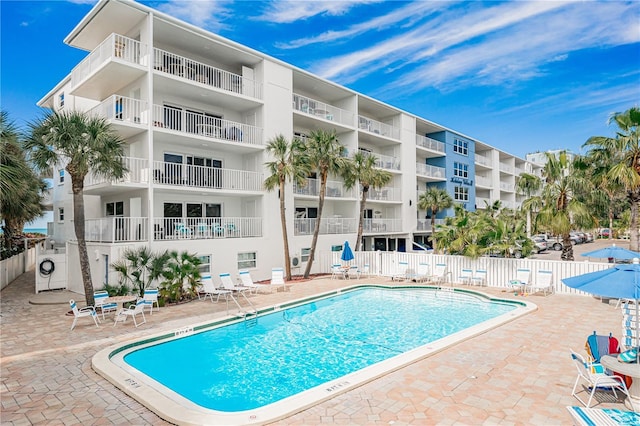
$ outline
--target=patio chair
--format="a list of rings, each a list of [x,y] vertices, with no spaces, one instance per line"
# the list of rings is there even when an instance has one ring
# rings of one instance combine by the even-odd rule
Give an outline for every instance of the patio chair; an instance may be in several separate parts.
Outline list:
[[[175,234],[180,238],[190,238],[192,234],[192,230],[183,223],[182,222],[178,222],[176,223],[175,224]]]
[[[144,308],[148,307],[151,315],[153,312],[153,307],[155,303],[155,305],[158,311],[159,311],[158,293],[158,289],[145,289],[143,293],[143,299],[145,304]]]
[[[227,311],[228,309],[228,297],[233,293],[229,290],[223,289],[217,289],[214,285],[211,276],[201,276],[202,289],[204,294],[204,301],[208,296],[212,302],[214,302],[213,297],[216,296],[216,302],[219,302],[220,296],[224,296],[225,300],[227,303]]]
[[[350,279],[351,277],[355,277],[357,279],[361,278],[360,277],[360,270],[358,266],[356,265],[351,265],[348,271],[347,277]]]
[[[100,312],[102,315],[104,321],[105,317],[105,312],[116,312],[118,307],[117,303],[105,303],[105,301],[109,296],[108,291],[100,291],[94,292],[94,300],[96,312]]]
[[[534,294],[542,291],[545,296],[553,292],[552,271],[544,270],[537,270],[537,279],[533,282],[528,285],[527,289],[529,294]]]
[[[424,282],[429,280],[430,276],[430,265],[426,263],[419,263],[418,266],[416,273],[414,276],[414,280],[417,282]]]
[[[272,268],[272,275],[270,283],[273,289],[275,287],[277,292],[278,286],[282,286],[286,291],[286,283],[284,277],[284,269],[281,267],[276,267]]]
[[[240,281],[242,286],[248,288],[256,294],[260,289],[265,287],[264,285],[256,284],[253,281],[249,271],[247,270],[239,270],[238,277]]]
[[[475,285],[484,286],[488,285],[487,284],[487,271],[483,269],[477,269],[479,270],[475,270],[473,275],[471,279],[471,283]]]
[[[333,264],[331,267],[331,279],[343,278],[344,280],[346,273],[345,275],[345,271],[340,264]]]
[[[222,285],[222,289],[238,293],[243,293],[251,290],[250,288],[242,285],[238,285],[232,281],[230,273],[220,273],[219,275]]]
[[[459,283],[464,285],[465,284],[470,285],[473,275],[473,273],[471,269],[467,269],[463,268],[458,276],[458,281]]]
[[[446,281],[447,269],[447,265],[443,263],[437,263],[435,266],[433,273],[430,277],[430,281],[434,283],[445,283]]]
[[[521,294],[523,294],[530,282],[531,270],[524,268],[518,268],[516,272],[516,278],[509,281],[509,285],[516,291]]]
[[[400,280],[405,281],[407,278],[408,269],[409,267],[408,262],[404,261],[401,261],[397,264],[395,273],[391,276],[392,281],[398,280],[399,282]]]
[[[365,276],[368,278],[370,275],[370,264],[366,263],[365,263],[361,271],[360,272],[360,276]]]
[[[586,407],[589,408],[594,397],[596,391],[611,390],[615,398],[618,399],[617,390],[628,396],[630,395],[624,381],[621,377],[608,375],[604,372],[604,368],[599,363],[587,362],[583,356],[571,350],[571,355],[577,370],[578,374],[572,390],[572,395]],[[586,403],[577,394],[581,392],[588,392],[590,389],[590,396]],[[587,387],[577,393],[576,391],[581,381],[584,381]]]
[[[72,298],[69,303],[74,315],[74,319],[71,328],[73,330],[79,318],[88,317],[92,318],[96,326],[99,327],[98,322],[97,314],[95,308],[92,306],[87,306],[82,308],[78,308],[75,301]]]
[[[136,303],[128,308],[121,309],[117,312],[116,317],[114,322],[114,326],[120,322],[125,322],[127,317],[132,317],[136,328],[140,325],[146,323],[146,319],[144,314],[145,300],[141,298],[139,298]],[[142,322],[138,323],[135,317],[139,314],[142,315]]]

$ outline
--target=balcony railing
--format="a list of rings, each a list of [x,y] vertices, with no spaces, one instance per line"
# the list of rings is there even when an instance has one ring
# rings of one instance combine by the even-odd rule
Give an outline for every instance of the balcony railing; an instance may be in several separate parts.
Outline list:
[[[500,171],[513,174],[514,170],[514,169],[512,166],[504,164],[505,163],[500,163],[499,165],[499,169]]]
[[[354,120],[354,113],[316,100],[299,95],[293,93],[293,109],[295,110],[312,116],[331,121],[335,121],[342,124],[353,126]]]
[[[416,163],[416,174],[432,178],[445,178],[445,169],[441,167],[434,166],[422,163]]]
[[[136,124],[148,124],[148,111],[147,102],[127,97],[116,95],[109,97],[88,112],[110,120]]]
[[[262,184],[262,173],[240,170],[193,165],[160,161],[153,161],[153,176],[155,184],[200,188],[240,191],[260,191],[263,189]]]
[[[500,189],[504,191],[510,192],[514,192],[515,191],[515,187],[513,184],[505,183],[500,183]]]
[[[355,233],[357,230],[357,220],[353,218],[329,217],[331,218],[322,218],[320,221],[320,227],[319,234],[334,234]],[[312,235],[314,231],[317,220],[317,218],[298,218],[294,220],[294,235]]]
[[[379,189],[374,188],[370,188],[368,195],[368,200],[377,201],[401,201],[401,190],[398,188],[388,187],[384,187]]]
[[[400,170],[400,163],[399,159],[393,156],[386,155],[368,151],[369,150],[358,149],[361,153],[374,156],[376,158],[375,165],[376,167],[388,170]]]
[[[154,240],[194,239],[242,238],[262,237],[262,218],[252,217],[218,217],[196,218],[154,218]]]
[[[106,218],[88,219],[85,220],[85,237],[87,241],[94,242],[106,242],[110,243],[123,242],[145,241],[148,240],[147,232],[148,218],[144,217],[104,217]]]
[[[481,185],[487,187],[492,187],[492,182],[490,178],[485,177],[476,175],[475,179],[477,185]]]
[[[263,145],[262,128],[209,116],[180,109],[172,108],[158,105],[154,105],[153,110],[153,125],[158,128],[163,128],[194,135],[204,136],[222,141],[242,143],[252,145]]]
[[[477,163],[483,165],[487,167],[492,167],[492,162],[489,158],[479,154],[476,154],[475,157],[475,163]]]
[[[148,165],[149,163],[146,159],[129,157],[123,157],[122,160],[123,164],[127,170],[121,179],[107,179],[101,176],[96,176],[92,174],[88,174],[85,179],[85,183],[84,184],[87,188],[91,186],[107,183],[120,184],[134,184],[147,183],[149,178],[149,170]]]
[[[431,219],[418,219],[417,223],[417,227],[416,230],[419,231],[430,231],[432,230],[431,223]],[[436,226],[445,224],[445,219],[435,219],[435,224]]]
[[[326,192],[325,196],[335,198],[355,198],[355,188],[346,189],[343,183],[339,181],[327,181]],[[313,196],[319,196],[321,183],[319,179],[314,179],[308,178],[306,184],[307,185],[299,185],[294,182],[293,189],[294,194]]]
[[[154,69],[158,71],[206,85],[225,91],[257,99],[262,99],[262,84],[254,80],[205,64],[156,48],[154,50]]]
[[[142,65],[146,65],[147,47],[146,45],[136,40],[116,34],[111,34],[82,61],[72,70],[71,77],[71,87],[75,87],[87,77],[93,73],[105,63],[109,60],[118,60],[134,64]]]
[[[375,219],[364,219],[363,226],[363,232],[366,233],[395,232],[399,232],[402,231],[402,223],[401,219],[374,218]]]
[[[491,200],[488,198],[480,197],[476,197],[475,200],[477,209],[485,209],[487,205],[490,206],[492,205]]]
[[[359,128],[368,132],[376,134],[395,139],[400,139],[400,129],[396,128],[391,125],[380,122],[363,116],[358,116]]]
[[[445,152],[445,146],[443,142],[435,140],[425,136],[420,135],[416,135],[416,145],[420,147],[443,153]]]

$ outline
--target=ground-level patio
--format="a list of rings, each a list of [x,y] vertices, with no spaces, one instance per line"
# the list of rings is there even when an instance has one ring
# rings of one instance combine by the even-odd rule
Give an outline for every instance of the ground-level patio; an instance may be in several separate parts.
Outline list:
[[[587,336],[595,330],[619,336],[621,331],[621,312],[593,297],[554,294],[550,296],[527,296],[526,300],[536,304],[539,308],[533,313],[457,345],[278,422],[283,425],[345,424],[443,425],[571,425],[571,419],[565,407],[580,404],[570,394],[577,373],[569,355],[569,348],[582,351]],[[163,308],[147,318],[147,323],[136,329],[131,322],[112,327],[110,321],[98,328],[88,321],[81,321],[74,331],[69,330],[73,318],[65,315],[69,304],[34,304],[34,272],[27,272],[1,291],[1,421],[2,425],[71,424],[168,424],[146,408],[116,388],[91,369],[91,358],[97,352],[107,346],[151,333],[175,329],[226,315],[225,304],[199,301]],[[317,278],[309,281],[293,283],[289,291],[252,296],[251,301],[258,306],[265,306],[358,283],[377,282],[392,284],[386,277],[345,281]],[[522,298],[502,289],[484,287],[481,291],[501,297]],[[625,409],[622,403],[604,402],[597,407]]]

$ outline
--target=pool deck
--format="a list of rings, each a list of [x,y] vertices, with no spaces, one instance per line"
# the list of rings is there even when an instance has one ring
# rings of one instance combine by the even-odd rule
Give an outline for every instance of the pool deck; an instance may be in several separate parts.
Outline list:
[[[592,297],[554,295],[546,297],[539,295],[523,297],[539,306],[535,312],[408,366],[277,422],[281,425],[309,425],[326,424],[365,425],[383,424],[408,425],[571,425],[571,418],[565,407],[580,403],[570,395],[576,373],[569,354],[569,348],[582,351],[587,336],[595,330],[600,334],[612,332],[619,337],[621,330],[621,311]],[[69,299],[74,298],[82,305],[83,296],[65,292],[34,295],[34,272],[27,272],[0,292],[0,350],[1,402],[0,424],[5,425],[62,424],[104,425],[109,424],[155,425],[168,424],[94,372],[91,367],[91,357],[103,348],[149,334],[223,317],[226,313],[224,302],[197,301],[164,308],[147,317],[147,323],[135,329],[131,320],[112,328],[113,315],[97,329],[89,319],[81,318],[73,331],[68,330],[74,318],[66,315]],[[259,308],[355,284],[376,283],[393,284],[389,279],[332,280],[327,277],[294,283],[289,290],[251,296],[250,300]],[[523,299],[501,289],[484,287],[481,291],[498,297]],[[623,404],[605,396],[597,407],[626,409]]]

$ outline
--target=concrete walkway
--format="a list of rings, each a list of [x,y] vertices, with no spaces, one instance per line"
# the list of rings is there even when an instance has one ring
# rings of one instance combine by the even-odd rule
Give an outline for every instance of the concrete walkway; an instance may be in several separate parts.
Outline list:
[[[565,406],[580,404],[570,394],[576,374],[568,349],[582,350],[587,336],[592,332],[620,334],[621,312],[591,297],[552,295],[547,297],[530,295],[527,300],[539,306],[536,312],[385,376],[278,422],[284,425],[347,424],[354,425],[564,425],[572,423]],[[74,331],[69,330],[73,317],[67,316],[69,293],[34,296],[34,273],[23,274],[1,292],[0,316],[1,338],[1,425],[61,424],[68,425],[108,424],[159,425],[167,423],[91,370],[91,358],[99,349],[154,332],[172,329],[226,315],[224,303],[197,301],[165,308],[147,318],[147,323],[136,329],[131,322],[113,327],[110,318],[98,328],[91,322],[81,320]],[[347,281],[319,279],[293,284],[290,291],[258,295],[250,298],[255,305],[264,306],[360,282],[391,282],[379,278]],[[512,293],[497,288],[484,291],[503,297],[514,297]],[[624,409],[623,404],[609,400],[598,406]],[[82,295],[73,295],[78,302],[84,301]]]

